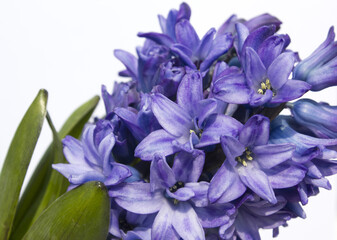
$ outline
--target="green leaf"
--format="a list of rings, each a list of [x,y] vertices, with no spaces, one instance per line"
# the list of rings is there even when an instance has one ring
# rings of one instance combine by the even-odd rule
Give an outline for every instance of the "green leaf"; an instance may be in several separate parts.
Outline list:
[[[110,203],[106,188],[101,182],[88,182],[83,185],[72,190],[64,194],[51,204],[40,216],[27,232],[23,239],[27,240],[46,239],[56,239],[65,240],[69,239],[74,240],[78,239],[83,240],[101,240],[99,239],[105,240],[108,234],[110,209]]]
[[[46,113],[46,107],[48,96],[48,91],[41,89],[24,116],[15,134],[10,146],[1,172],[0,179],[1,192],[0,197],[0,239],[8,239],[11,231],[14,217],[23,181],[38,139],[40,134]]]
[[[53,132],[53,143],[47,150],[40,161],[20,200],[15,217],[13,229],[15,230],[11,236],[11,240],[21,239],[31,225],[38,217],[44,209],[50,205],[54,200],[66,191],[68,184],[67,179],[51,168],[51,164],[54,163],[66,162],[63,156],[62,150],[61,139],[68,135],[79,138],[83,128],[89,119],[97,105],[99,100],[99,96],[95,96],[76,110],[67,120],[58,135],[49,117],[48,116],[49,122]],[[62,157],[60,157],[60,149],[61,151]]]

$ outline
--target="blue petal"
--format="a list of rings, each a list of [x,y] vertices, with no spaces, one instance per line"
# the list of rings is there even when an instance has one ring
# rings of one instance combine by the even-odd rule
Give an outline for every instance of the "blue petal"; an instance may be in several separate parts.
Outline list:
[[[311,87],[311,85],[305,82],[298,80],[288,80],[276,93],[276,94],[269,103],[280,103],[285,102],[296,99],[300,97],[308,91]]]
[[[180,83],[177,92],[177,101],[178,105],[187,111],[190,115],[191,116],[195,116],[194,113],[198,102],[203,99],[203,86],[201,73],[197,71],[188,71],[183,78]]]
[[[202,172],[205,160],[205,155],[203,151],[195,150],[191,153],[190,153],[182,151],[177,154],[174,160],[173,166],[172,169],[177,179],[178,180],[186,183],[187,182],[197,182]]]
[[[269,137],[269,128],[270,124],[268,118],[262,115],[255,115],[249,119],[245,124],[242,129],[239,136],[239,141],[244,145],[248,147],[255,146],[263,145],[267,144]]]
[[[138,66],[136,57],[135,57],[131,54],[123,50],[115,50],[114,53],[115,57],[121,61],[125,66],[133,78],[137,79],[138,73],[138,69],[137,71]]]
[[[209,53],[212,47],[213,40],[216,30],[213,28],[212,28],[204,35],[199,44],[195,54],[196,57],[201,60],[205,59]]]
[[[161,94],[154,94],[152,98],[152,110],[158,121],[165,130],[174,136],[180,137],[189,135],[189,130],[193,128],[192,117],[188,115],[184,109]]]
[[[177,146],[173,144],[173,142],[176,138],[162,129],[153,132],[146,137],[143,141],[139,143],[135,150],[135,156],[140,158],[143,160],[147,161],[151,161],[155,155],[156,154],[167,156],[172,154],[180,150]]]
[[[235,212],[235,208],[234,205],[230,204],[222,204],[220,205],[211,205],[206,207],[200,208],[196,207],[194,209],[198,216],[201,223],[204,228],[212,228],[219,227],[227,223],[230,219],[230,215],[231,215]]]
[[[190,49],[194,52],[199,44],[199,40],[200,41],[198,36],[194,29],[188,20],[184,19],[181,20],[181,21],[176,24],[176,38],[178,42],[179,43],[185,46]]]
[[[109,196],[115,199],[116,203],[123,208],[131,212],[139,214],[148,214],[158,212],[161,208],[165,199],[161,191],[151,192],[150,183],[134,182],[132,183],[128,183],[120,184],[109,191]]]
[[[256,160],[262,168],[268,169],[273,167],[289,159],[293,156],[293,152],[295,151],[296,146],[292,144],[266,144],[268,145],[257,146],[252,149],[252,151],[254,154],[254,160]]]
[[[205,238],[205,234],[197,215],[192,207],[189,203],[185,202],[180,202],[176,207],[174,213],[174,217],[173,215],[174,220],[172,224],[174,228],[179,235],[179,236],[185,240],[204,240]]]
[[[152,192],[158,189],[167,188],[168,188],[174,185],[177,181],[172,170],[169,166],[164,158],[155,156],[155,157],[151,164],[150,173],[150,178],[151,190]]]
[[[245,49],[246,53],[246,63],[245,61],[244,69],[248,85],[253,89],[256,91],[261,87],[261,82],[265,81],[267,77],[267,71],[265,67],[260,58],[254,49],[248,47]]]
[[[175,44],[171,47],[171,51],[177,55],[178,55],[180,59],[184,64],[193,69],[196,69],[196,67],[194,63],[191,58],[192,58],[193,52],[188,48],[183,45],[179,44]]]
[[[239,174],[241,181],[248,187],[258,195],[262,198],[265,199],[274,204],[277,202],[275,195],[270,182],[269,183],[268,177],[265,173],[249,162],[247,166],[237,165],[237,170]]]
[[[241,196],[242,196],[246,189],[245,185],[242,182],[239,177],[237,172],[235,170],[227,160],[226,160],[213,177],[211,181],[208,193],[208,197],[211,203],[218,202],[222,203],[226,203],[236,199]]]
[[[158,44],[163,45],[169,47],[174,43],[172,39],[168,36],[165,34],[150,32],[148,33],[138,33],[139,38],[140,37],[143,37],[151,40],[157,43]]]
[[[110,174],[104,182],[105,185],[107,186],[116,185],[124,181],[124,180],[132,175],[130,169],[126,166],[122,164],[117,163],[113,163],[113,167],[111,172]]]

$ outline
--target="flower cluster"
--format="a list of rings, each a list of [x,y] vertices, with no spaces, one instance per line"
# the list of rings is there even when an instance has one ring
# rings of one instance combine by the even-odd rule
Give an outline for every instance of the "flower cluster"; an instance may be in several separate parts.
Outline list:
[[[89,181],[101,181],[107,186],[111,200],[110,239],[243,239],[260,239],[259,229],[273,229],[273,235],[277,236],[279,226],[284,226],[289,219],[297,217],[306,218],[301,206],[307,203],[309,197],[318,193],[320,187],[330,189],[329,181],[325,177],[337,173],[337,161],[331,160],[337,157],[337,107],[307,99],[291,102],[310,90],[317,91],[337,84],[337,44],[334,40],[334,32],[332,27],[327,38],[308,58],[301,60],[297,53],[287,49],[290,39],[288,35],[278,34],[281,23],[278,19],[268,14],[261,15],[247,21],[233,15],[217,31],[212,28],[200,39],[190,22],[191,10],[184,2],[178,10],[171,10],[167,17],[159,16],[162,33],[151,32],[138,34],[146,40],[142,47],[137,48],[137,57],[123,50],[117,50],[113,53],[126,67],[119,75],[128,78],[127,82],[116,83],[111,95],[103,85],[102,94],[106,110],[106,116],[85,128],[80,141],[68,136],[63,140],[65,157],[70,164],[57,164],[52,166],[70,180],[70,189]],[[286,107],[291,110],[291,116],[278,115]]]

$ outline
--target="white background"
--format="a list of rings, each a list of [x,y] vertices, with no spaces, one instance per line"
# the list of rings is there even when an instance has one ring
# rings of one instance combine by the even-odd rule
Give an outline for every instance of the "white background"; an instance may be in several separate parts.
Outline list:
[[[49,93],[48,110],[58,130],[63,122],[75,108],[93,96],[100,93],[101,84],[106,84],[110,92],[114,80],[120,80],[116,73],[124,68],[113,56],[113,49],[119,48],[135,53],[135,47],[142,44],[143,40],[135,35],[140,31],[159,31],[157,14],[167,15],[169,9],[179,7],[180,1],[175,0],[167,1],[144,0],[140,1],[87,0],[61,0],[55,1],[35,0],[0,1],[0,109],[1,113],[0,128],[0,168],[14,132],[21,118],[40,88],[46,88]],[[337,1],[277,1],[267,0],[263,1],[237,0],[228,1],[224,0],[208,1],[187,1],[193,10],[191,20],[200,37],[211,27],[218,28],[231,14],[236,13],[240,17],[248,19],[262,13],[269,12],[283,21],[281,32],[289,34],[292,40],[290,48],[299,52],[302,58],[306,57],[324,40],[331,25],[337,26]],[[309,240],[314,239],[337,239],[337,184],[336,177],[331,177],[332,191],[322,190],[319,196],[311,198],[305,209],[307,213],[307,220],[290,220],[288,228],[281,228],[279,239]],[[29,175],[51,140],[51,134],[46,122],[28,173]],[[337,87],[317,93],[306,94],[317,101],[325,101],[337,106]],[[262,239],[271,239],[271,231],[261,231]],[[101,115],[105,112],[101,102],[96,115]]]

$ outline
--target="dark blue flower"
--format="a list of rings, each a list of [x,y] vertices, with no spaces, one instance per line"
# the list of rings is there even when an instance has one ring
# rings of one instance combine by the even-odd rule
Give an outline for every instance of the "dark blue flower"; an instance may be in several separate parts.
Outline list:
[[[308,99],[302,99],[290,104],[289,105],[290,109],[293,116],[296,122],[301,125],[306,127],[312,131],[317,137],[322,138],[337,138],[337,106],[331,106],[326,103],[318,103],[312,100]]]
[[[293,74],[294,79],[302,80],[308,83],[312,86],[311,89],[313,91],[318,91],[328,87],[337,85],[337,42],[334,41],[335,37],[334,29],[332,26],[329,31],[328,35],[325,41],[308,57],[302,61],[298,63],[294,69]]]

